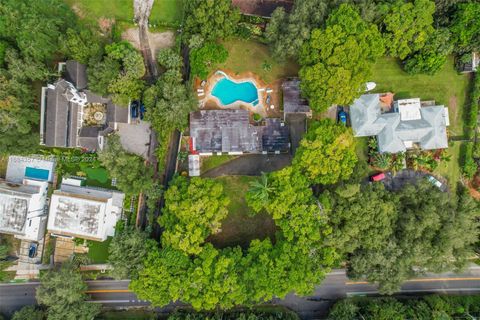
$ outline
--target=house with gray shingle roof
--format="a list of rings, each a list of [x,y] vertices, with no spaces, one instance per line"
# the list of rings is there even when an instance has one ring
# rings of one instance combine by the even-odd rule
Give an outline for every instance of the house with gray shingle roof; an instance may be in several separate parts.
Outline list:
[[[88,85],[86,66],[76,61],[70,60],[65,63],[65,71],[63,77],[54,83],[42,88],[40,133],[42,145],[53,147],[77,147],[92,151],[103,149],[105,137],[110,133],[126,126],[137,126],[131,123],[131,118],[129,114],[129,108],[116,105],[109,98],[98,95],[87,89]],[[140,151],[134,150],[132,152],[145,157],[147,146]],[[143,134],[145,130],[141,127],[138,131]]]
[[[356,137],[371,136],[376,136],[378,141],[379,151],[383,153],[395,153],[402,152],[416,147],[426,150],[443,149],[448,147],[448,141],[446,128],[449,124],[448,113],[448,109],[442,105],[434,105],[422,103],[419,98],[398,100],[394,102],[392,106],[386,106],[382,103],[381,94],[366,94],[355,100],[350,107],[350,115],[352,127]]]

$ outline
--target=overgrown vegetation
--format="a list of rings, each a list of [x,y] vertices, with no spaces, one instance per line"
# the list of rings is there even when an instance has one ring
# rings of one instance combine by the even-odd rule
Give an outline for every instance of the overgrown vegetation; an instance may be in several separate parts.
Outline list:
[[[480,99],[480,76],[475,74],[471,91],[469,105],[467,111],[465,126],[465,133],[466,137],[469,141],[465,143],[463,154],[463,165],[462,170],[465,177],[472,179],[478,170],[478,166],[474,158],[480,158],[480,141],[477,140],[477,135],[478,119]]]

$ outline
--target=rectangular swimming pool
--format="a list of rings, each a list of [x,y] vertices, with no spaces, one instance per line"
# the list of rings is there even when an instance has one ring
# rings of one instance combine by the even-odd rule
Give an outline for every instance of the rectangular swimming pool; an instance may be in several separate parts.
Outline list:
[[[25,170],[25,176],[26,178],[30,178],[38,180],[48,180],[49,176],[49,172],[48,170],[35,168],[30,167],[26,167]]]

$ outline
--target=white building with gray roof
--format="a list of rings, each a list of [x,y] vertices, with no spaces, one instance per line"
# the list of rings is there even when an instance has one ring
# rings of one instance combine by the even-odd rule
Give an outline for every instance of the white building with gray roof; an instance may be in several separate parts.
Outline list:
[[[51,197],[47,230],[55,236],[80,238],[98,241],[104,241],[110,236],[114,235],[116,222],[121,218],[123,207],[124,194],[120,192],[111,190],[73,185],[63,182],[59,190],[54,191]]]
[[[447,128],[449,124],[448,113],[448,108],[442,105],[434,105],[422,103],[419,98],[407,99],[395,101],[392,106],[383,107],[380,94],[366,94],[355,100],[350,107],[350,115],[352,127],[356,137],[371,136],[376,136],[378,141],[379,152],[394,153],[402,152],[417,147],[426,150],[443,149],[448,147]]]

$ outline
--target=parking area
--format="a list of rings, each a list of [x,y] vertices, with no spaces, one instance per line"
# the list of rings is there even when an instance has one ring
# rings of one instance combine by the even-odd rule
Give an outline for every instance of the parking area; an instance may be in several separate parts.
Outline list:
[[[23,240],[20,242],[19,253],[18,257],[21,262],[34,264],[41,263],[41,259],[43,251],[43,244],[44,242],[42,238],[40,241],[36,242],[29,241],[27,240]],[[34,257],[32,258],[29,257],[29,253],[31,246],[32,248],[32,253],[34,253]],[[34,248],[35,244],[36,246],[36,251]]]

